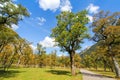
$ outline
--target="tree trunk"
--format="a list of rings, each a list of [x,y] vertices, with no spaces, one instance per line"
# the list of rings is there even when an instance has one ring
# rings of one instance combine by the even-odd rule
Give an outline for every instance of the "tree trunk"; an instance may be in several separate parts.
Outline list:
[[[120,70],[119,65],[115,58],[116,57],[112,57],[113,62],[115,70],[116,76],[116,77],[120,78]]]
[[[18,59],[18,61],[16,65],[16,67],[19,67],[19,65],[21,62],[22,55],[20,55]]]
[[[112,66],[113,65],[110,66],[111,72],[114,72],[114,70]]]
[[[107,63],[104,59],[103,64],[104,62],[104,70],[106,73],[106,69]]]
[[[96,71],[98,70],[97,65],[97,63],[95,67]]]
[[[72,52],[70,55],[70,60],[71,66],[70,64],[71,68],[71,72],[72,76],[75,76],[76,72],[75,71],[74,58],[74,54],[76,53]]]

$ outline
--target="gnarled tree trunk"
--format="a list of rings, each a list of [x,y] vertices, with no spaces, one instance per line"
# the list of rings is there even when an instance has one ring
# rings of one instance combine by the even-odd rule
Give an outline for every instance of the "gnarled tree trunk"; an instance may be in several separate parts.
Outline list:
[[[113,62],[115,70],[116,76],[116,77],[120,78],[120,68],[118,63],[115,58],[116,57],[112,57]]]

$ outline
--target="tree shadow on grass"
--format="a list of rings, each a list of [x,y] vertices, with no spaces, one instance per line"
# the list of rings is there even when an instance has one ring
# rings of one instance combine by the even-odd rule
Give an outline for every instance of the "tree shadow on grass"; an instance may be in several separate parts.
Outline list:
[[[72,74],[68,71],[60,70],[49,70],[45,71],[47,72],[58,75],[65,75],[70,76]]]
[[[6,71],[0,70],[0,80],[3,80],[4,78],[8,78],[17,76],[18,73],[26,72],[24,71],[12,70]]]

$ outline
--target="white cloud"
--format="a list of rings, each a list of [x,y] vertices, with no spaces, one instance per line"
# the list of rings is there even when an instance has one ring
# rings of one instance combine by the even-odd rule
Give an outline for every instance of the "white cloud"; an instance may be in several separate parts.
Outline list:
[[[98,6],[93,5],[95,4],[90,4],[86,9],[91,13],[95,13],[93,14],[97,13],[100,7]]]
[[[86,44],[85,49],[89,49],[91,47],[87,45]]]
[[[46,21],[47,20],[43,17],[34,17],[36,18],[31,18],[28,20],[24,22],[28,22],[26,23],[32,26],[36,26],[36,23],[38,27],[39,26],[43,25]],[[33,22],[35,23],[30,23]]]
[[[17,8],[20,7],[16,4],[11,4],[13,5]]]
[[[40,8],[42,8],[44,10],[50,10],[54,11],[59,8],[60,2],[60,0],[51,0],[53,1],[49,0],[39,0],[39,4]]]
[[[43,25],[46,21],[46,19],[42,17],[37,17],[38,23],[39,25]]]
[[[16,2],[18,0],[13,0],[11,1]]]
[[[64,53],[59,53],[58,55],[59,57],[64,56],[68,56]]]
[[[0,7],[4,7],[4,5],[2,4],[0,4]]]
[[[31,44],[30,46],[32,49],[34,54],[35,53],[37,52],[37,47]]]
[[[4,6],[4,5],[0,3],[0,11],[2,11],[2,9]],[[1,16],[2,16],[1,12],[0,15]]]
[[[89,19],[90,21],[88,22],[92,23],[93,21],[93,17],[90,15],[86,15]]]
[[[32,12],[29,11],[29,14],[32,15]]]
[[[13,24],[11,26],[13,30],[17,30],[19,27],[17,25]]]
[[[40,44],[44,47],[48,48],[51,47],[55,47],[55,44],[54,39],[47,36],[47,38],[46,36],[44,40],[39,42],[39,44]]]
[[[49,0],[39,0],[39,4],[40,8],[41,8],[46,11],[46,10],[57,11],[55,10],[60,9],[60,11],[71,11],[72,7],[70,1],[68,0],[51,0],[53,1]]]
[[[60,7],[60,10],[63,11],[70,11],[71,12],[72,7],[70,1],[68,0],[62,0]]]
[[[32,13],[28,8],[27,11],[28,11],[31,16],[32,14]]]

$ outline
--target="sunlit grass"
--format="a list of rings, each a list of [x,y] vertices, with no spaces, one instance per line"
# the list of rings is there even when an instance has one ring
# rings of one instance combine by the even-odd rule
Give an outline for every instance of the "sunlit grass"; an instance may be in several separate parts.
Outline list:
[[[82,76],[79,72],[76,76],[71,76],[71,74],[69,70],[67,69],[56,69],[42,68],[20,68],[18,69],[11,69],[6,73],[2,74],[4,73],[0,73],[0,80],[82,80]]]

